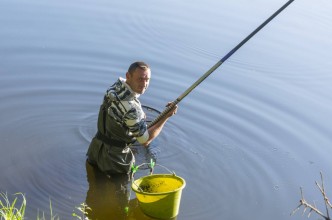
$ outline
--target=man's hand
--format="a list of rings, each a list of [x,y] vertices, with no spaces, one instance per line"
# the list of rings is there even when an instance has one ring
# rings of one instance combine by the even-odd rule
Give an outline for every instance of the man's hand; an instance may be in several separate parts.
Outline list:
[[[176,114],[178,107],[178,106],[173,104],[173,102],[167,102],[169,103],[165,106],[168,107],[169,107],[173,105],[173,106],[170,110],[166,115],[166,117],[170,117]]]

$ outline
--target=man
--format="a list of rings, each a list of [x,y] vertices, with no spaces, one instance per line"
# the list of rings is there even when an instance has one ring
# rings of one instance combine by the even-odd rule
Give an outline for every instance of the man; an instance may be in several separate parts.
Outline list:
[[[162,118],[154,125],[148,128],[145,119],[145,115],[139,102],[138,97],[145,92],[149,84],[151,76],[151,71],[149,66],[143,62],[136,62],[131,64],[126,75],[126,79],[120,78],[107,90],[99,112],[97,127],[98,129],[97,133],[91,142],[87,154],[89,163],[96,165],[100,170],[109,174],[122,173],[130,173],[131,167],[135,160],[133,154],[128,145],[136,141],[146,147],[159,135],[164,125],[169,118],[176,113],[177,109],[176,105]]]

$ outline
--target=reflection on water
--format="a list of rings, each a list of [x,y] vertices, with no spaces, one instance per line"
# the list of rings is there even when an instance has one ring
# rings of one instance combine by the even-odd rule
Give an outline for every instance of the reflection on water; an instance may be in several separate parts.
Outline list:
[[[140,210],[139,205],[136,198],[135,199],[131,199],[130,177],[127,175],[117,175],[107,176],[94,167],[87,163],[86,162],[87,179],[89,186],[89,188],[86,194],[86,204],[92,209],[87,211],[89,212],[87,216],[91,219],[109,220],[110,219],[131,219],[134,215],[135,219],[145,220],[152,219],[147,216]]]
[[[124,219],[127,215],[125,207],[129,207],[129,204],[133,204],[133,201],[130,201],[130,187],[128,190],[129,176],[127,175],[120,175],[109,177],[102,173],[96,168],[92,166],[87,162],[86,165],[87,179],[89,186],[86,196],[86,204],[93,210],[88,212],[88,217],[92,219]],[[130,206],[130,211],[132,208]]]
[[[0,166],[0,190],[10,193],[25,192],[28,202],[27,219],[34,219],[38,210],[48,211],[50,198],[55,212],[62,219],[70,219],[74,207],[86,201],[97,211],[89,213],[101,218],[114,216],[131,219],[147,219],[139,210],[133,192],[129,200],[125,191],[121,190],[121,180],[104,177],[90,167],[85,167],[85,156],[89,143],[96,132],[97,114],[105,89],[120,76],[124,77],[129,63],[138,60],[146,61],[152,67],[152,77],[149,89],[141,98],[141,103],[163,111],[164,104],[175,99],[223,56],[283,4],[284,0],[223,1],[209,0],[201,2],[166,0],[157,1],[149,0],[131,2],[98,0],[94,1],[0,0]],[[316,191],[312,183],[319,178],[319,171],[323,171],[327,185],[332,182],[332,138],[332,76],[331,72],[332,30],[332,5],[330,0],[296,0],[284,11],[256,35],[179,104],[179,112],[166,125],[151,153],[137,147],[137,165],[147,160],[147,154],[154,154],[160,164],[168,167],[186,180],[187,185],[182,195],[180,212],[178,218],[182,220],[218,219],[301,220],[302,216],[288,216],[299,200],[299,186],[303,186],[308,198],[315,199]],[[124,216],[123,207],[130,206],[128,216]]]

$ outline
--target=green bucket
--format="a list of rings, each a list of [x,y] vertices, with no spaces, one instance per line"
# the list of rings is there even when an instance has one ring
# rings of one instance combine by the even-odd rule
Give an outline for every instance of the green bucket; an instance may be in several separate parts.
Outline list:
[[[181,197],[182,191],[186,184],[184,179],[174,174],[152,174],[154,175],[144,176],[132,182],[132,188],[135,193],[142,211],[147,215],[153,217],[161,219],[167,219],[172,218],[178,215]]]

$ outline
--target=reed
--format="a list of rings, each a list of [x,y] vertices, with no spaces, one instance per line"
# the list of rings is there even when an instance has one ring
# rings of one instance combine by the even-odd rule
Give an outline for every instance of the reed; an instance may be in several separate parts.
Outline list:
[[[25,216],[26,204],[26,199],[24,194],[22,193],[15,193],[14,195],[15,197],[13,201],[10,201],[10,200],[7,193],[0,192],[0,220],[24,220]],[[77,219],[84,220],[89,220],[89,218],[85,216],[87,214],[86,210],[92,210],[84,203],[83,203],[78,207],[76,207],[78,213],[75,212],[71,215]],[[52,220],[60,220],[59,216],[55,215],[53,212],[51,200],[50,201],[50,206],[49,204],[50,212],[49,219]],[[36,220],[45,220],[49,218],[45,217],[45,213],[43,212],[39,213],[39,210],[37,214]],[[22,203],[18,204],[20,200],[21,202]]]
[[[51,200],[50,201],[50,206],[49,204],[50,212],[50,220],[60,220],[60,218],[56,215],[53,214],[53,212]],[[42,212],[41,217],[38,210],[37,219],[38,220],[45,220],[48,218],[45,218],[45,214],[46,213]]]
[[[0,196],[0,219],[3,220],[23,220],[24,218],[26,206],[26,201],[25,197],[22,193],[18,193],[14,194],[16,196],[14,200],[11,203],[8,197],[7,193],[2,193],[1,191]],[[22,199],[21,205],[17,208],[17,203],[18,199],[17,195],[19,195]]]

